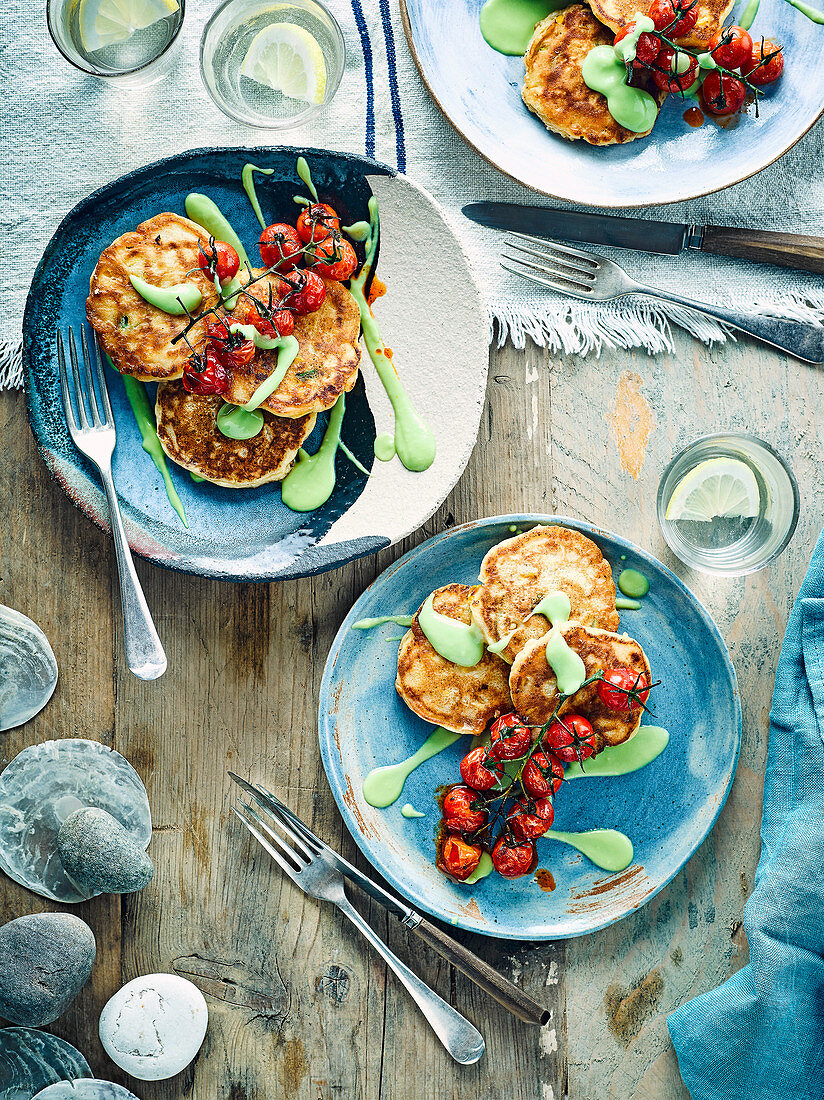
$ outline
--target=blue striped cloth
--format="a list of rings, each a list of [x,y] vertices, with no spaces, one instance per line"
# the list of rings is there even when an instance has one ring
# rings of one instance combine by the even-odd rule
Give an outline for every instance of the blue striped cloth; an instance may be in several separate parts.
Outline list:
[[[771,716],[762,826],[762,851],[752,894],[745,909],[744,924],[750,947],[750,963],[718,988],[687,1003],[669,1017],[668,1023],[684,1080],[694,1100],[821,1100],[824,1096],[824,535],[820,536],[790,619],[778,664]]]

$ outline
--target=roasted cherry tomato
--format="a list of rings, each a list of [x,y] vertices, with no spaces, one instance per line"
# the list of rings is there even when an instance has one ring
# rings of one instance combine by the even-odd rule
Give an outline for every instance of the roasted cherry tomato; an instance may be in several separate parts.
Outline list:
[[[560,787],[563,781],[564,771],[563,765],[560,760],[539,749],[532,753],[521,774],[521,782],[526,794],[533,798],[539,799],[555,793]]]
[[[522,876],[530,872],[536,858],[535,845],[530,841],[524,841],[518,842],[502,835],[498,840],[492,850],[491,856],[493,864],[498,873],[507,878],[514,878]]]
[[[447,792],[443,801],[444,826],[451,832],[460,833],[474,833],[485,825],[487,821],[487,814],[484,809],[474,808],[478,804],[483,804],[478,798],[478,792],[466,786],[456,785]]]
[[[652,72],[652,79],[658,88],[671,94],[683,94],[692,88],[699,76],[699,67],[696,59],[682,51],[677,51],[665,45],[660,51],[656,60],[656,67]]]
[[[743,81],[732,75],[711,70],[706,76],[701,88],[701,102],[704,109],[707,113],[717,116],[725,116],[734,114],[742,108],[746,94],[746,88]]]
[[[604,671],[603,679],[598,682],[598,695],[602,703],[609,708],[616,711],[631,711],[646,703],[649,696],[649,688],[646,676],[631,669],[623,667]]]
[[[338,235],[331,235],[325,239],[315,244],[311,254],[306,256],[306,265],[325,278],[337,281],[343,281],[351,277],[357,266],[357,259],[354,249],[350,243]]]
[[[551,753],[562,761],[569,763],[576,761],[581,762],[595,754],[595,733],[589,721],[581,715],[568,713],[551,724],[544,738],[544,744]]]
[[[254,342],[245,338],[241,333],[232,333],[223,319],[216,321],[207,321],[207,332],[212,346],[223,365],[228,369],[235,369],[250,362],[255,354],[256,348]]]
[[[340,222],[336,211],[326,203],[316,203],[304,208],[297,221],[297,233],[302,242],[308,243],[310,241],[322,241],[332,233],[340,231]]]
[[[773,83],[781,77],[784,67],[784,56],[781,46],[772,40],[762,39],[754,44],[749,58],[740,65],[740,70],[750,83],[759,87]]]
[[[507,815],[507,820],[513,834],[520,840],[533,840],[543,835],[552,826],[554,819],[554,808],[551,796],[535,800],[529,799],[520,799]]]
[[[496,786],[503,774],[504,769],[502,763],[489,755],[484,746],[478,746],[467,754],[461,762],[460,767],[461,776],[467,785],[477,791],[484,791],[489,790]]]
[[[478,865],[483,851],[481,845],[471,844],[459,837],[451,835],[444,842],[439,863],[440,869],[458,880],[463,881],[471,875]]]
[[[753,47],[753,41],[748,31],[742,27],[735,25],[723,27],[713,35],[707,46],[707,50],[720,67],[728,69],[736,69],[750,59]]]
[[[208,345],[203,353],[192,355],[187,362],[182,378],[184,388],[190,393],[202,395],[219,395],[225,393],[228,388],[228,379],[225,368],[212,345]]]
[[[652,0],[647,14],[652,20],[657,31],[666,31],[667,37],[672,38],[684,37],[690,33],[696,25],[698,18],[697,0]]]
[[[293,270],[302,252],[303,244],[294,227],[284,223],[275,223],[264,229],[259,240],[259,249],[263,263],[267,267],[283,271]]]
[[[284,276],[284,280],[281,284],[280,289],[282,304],[299,315],[303,315],[317,311],[324,301],[326,294],[326,288],[321,277],[314,272],[297,269]]]
[[[257,309],[248,304],[245,313],[245,323],[253,325],[262,335],[274,338],[287,336],[292,334],[294,329],[294,315],[287,309],[274,310],[269,318],[261,316]]]
[[[532,742],[532,734],[529,728],[525,725],[517,714],[513,712],[497,719],[493,724],[490,732],[491,738],[490,755],[499,760],[509,760],[520,759],[528,752]]]
[[[637,69],[647,68],[655,61],[661,48],[661,40],[651,32],[643,32],[639,37],[636,48],[636,56],[633,62],[633,67]],[[635,22],[624,25],[615,35],[615,45],[635,29]]]
[[[198,266],[202,269],[217,275],[218,280],[222,284],[232,279],[238,272],[240,263],[238,253],[230,244],[210,238],[206,245],[201,243],[198,256]]]

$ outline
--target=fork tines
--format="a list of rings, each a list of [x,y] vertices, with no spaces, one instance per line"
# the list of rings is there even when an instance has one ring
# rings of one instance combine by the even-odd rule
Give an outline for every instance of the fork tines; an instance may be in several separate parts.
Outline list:
[[[68,333],[69,357],[72,373],[77,412],[72,402],[67,372],[64,342],[61,331],[57,333],[57,357],[63,406],[69,429],[75,432],[88,429],[106,427],[114,422],[98,345],[95,338],[92,342],[94,353],[94,368],[99,396],[93,380],[92,361],[85,330],[82,325],[80,337],[83,363],[83,371],[81,375],[74,331],[70,327]]]
[[[299,822],[283,812],[282,803],[263,789],[251,784],[230,772],[231,777],[265,813],[261,813],[252,803],[238,801],[233,807],[233,811],[262,846],[286,873],[293,879],[303,871],[320,851],[319,845],[313,843],[313,836],[297,826]],[[281,836],[274,826],[280,829],[286,837]]]
[[[536,283],[563,292],[570,292],[585,296],[592,292],[599,266],[598,258],[585,252],[529,235],[517,233],[514,240],[506,240],[503,244],[518,255],[503,252],[503,257],[511,263],[500,262],[504,269]]]

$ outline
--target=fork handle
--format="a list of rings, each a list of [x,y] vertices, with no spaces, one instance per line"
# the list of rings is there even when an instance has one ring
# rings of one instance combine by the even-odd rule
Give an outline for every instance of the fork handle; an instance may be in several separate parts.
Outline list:
[[[102,469],[100,474],[109,507],[112,533],[115,549],[120,588],[124,633],[124,642],[127,665],[135,676],[143,680],[155,680],[163,674],[167,667],[167,659],[156,629],[137,575],[125,532],[116,491],[110,469]]]
[[[484,1053],[485,1045],[483,1037],[475,1027],[439,996],[405,965],[401,962],[345,897],[336,903],[338,907],[359,930],[383,959],[412,997],[449,1054],[460,1064],[469,1065],[478,1061]]]
[[[800,322],[780,320],[776,318],[729,309],[678,295],[674,293],[640,284],[635,284],[634,292],[672,302],[692,309],[719,320],[803,361],[815,364],[824,364],[824,327]]]
[[[511,1013],[526,1023],[542,1026],[550,1019],[550,1011],[539,1004],[516,985],[442,930],[422,917],[419,923],[412,928],[413,932]]]

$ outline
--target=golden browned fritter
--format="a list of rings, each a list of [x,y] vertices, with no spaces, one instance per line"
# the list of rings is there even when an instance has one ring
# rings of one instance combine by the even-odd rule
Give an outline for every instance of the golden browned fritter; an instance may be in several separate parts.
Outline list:
[[[687,35],[676,41],[688,48],[703,49],[722,24],[734,5],[734,0],[696,0],[697,14],[698,18],[695,28]],[[639,9],[639,5],[631,0],[590,0],[590,6],[597,19],[615,32],[628,23],[633,22],[634,15],[640,10],[647,11],[643,6]]]
[[[429,642],[418,622],[419,609],[399,646],[396,690],[410,709],[426,721],[461,734],[481,734],[490,722],[511,709],[507,665],[496,656],[486,651],[478,664],[473,667],[456,665],[442,657]],[[436,612],[467,624],[471,622],[469,602],[474,590],[471,586],[451,584],[436,590],[433,595],[433,607]]]
[[[327,294],[318,311],[295,318],[294,335],[300,346],[298,354],[276,391],[261,406],[279,417],[297,417],[326,410],[334,405],[341,393],[350,391],[355,384],[361,355],[359,343],[360,311],[353,297],[341,282],[324,280]],[[278,352],[258,350],[249,364],[229,371],[229,388],[225,396],[227,401],[237,404],[246,404],[261,383],[276,369]],[[274,276],[264,278],[250,289],[250,293],[267,305],[269,284],[276,301],[281,280]],[[240,298],[235,310],[240,321],[244,315],[244,298]]]
[[[193,222],[174,213],[161,213],[142,223],[133,231],[122,235],[103,251],[92,275],[86,306],[87,319],[99,336],[101,345],[119,371],[145,381],[180,378],[191,352],[185,341],[171,342],[188,324],[187,316],[172,316],[145,301],[131,285],[128,275],[133,274],[156,286],[171,286],[185,282],[195,283],[204,298],[198,312],[215,305],[218,297],[214,284],[197,266],[200,244],[208,244],[208,235]],[[198,347],[206,336],[205,321],[197,324],[188,335],[192,345]]]
[[[555,675],[546,658],[547,636],[529,641],[515,659],[510,672],[510,688],[514,709],[527,721],[537,724],[549,722],[560,700]],[[647,677],[647,684],[651,683],[651,673],[648,661],[640,645],[628,636],[570,623],[559,628],[566,642],[583,660],[588,678],[599,669],[628,668]],[[617,745],[629,739],[640,725],[643,711],[640,707],[621,712],[606,707],[600,700],[597,683],[592,683],[566,700],[560,709],[560,715],[576,713],[588,719],[596,734],[596,752],[608,745]]]
[[[220,396],[189,394],[180,380],[163,383],[158,387],[156,406],[157,431],[164,451],[172,461],[211,482],[229,488],[249,488],[269,482],[282,480],[292,468],[298,449],[313,429],[317,417],[313,414],[300,418],[280,418],[263,411],[264,423],[260,434],[248,440],[227,439],[216,427],[215,415],[224,402]]]
[[[526,70],[522,96],[527,107],[538,116],[549,130],[571,140],[581,139],[595,146],[625,143],[647,135],[650,130],[640,134],[626,129],[618,124],[608,110],[606,98],[586,85],[581,74],[581,66],[589,51],[597,46],[613,44],[614,36],[583,4],[573,4],[562,11],[551,14],[537,25],[524,59]],[[664,96],[652,87],[647,89],[660,104]]]
[[[472,599],[472,616],[490,645],[499,642],[515,631],[501,656],[510,664],[529,639],[541,637],[551,626],[543,615],[529,616],[535,606],[549,593],[563,591],[571,602],[571,620],[609,630],[617,629],[619,617],[615,604],[615,588],[609,564],[595,543],[579,532],[554,525],[536,527],[498,544],[488,551],[481,565],[480,577],[481,585]]]

